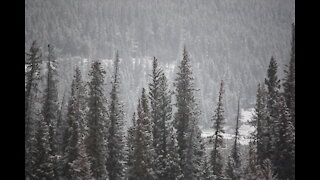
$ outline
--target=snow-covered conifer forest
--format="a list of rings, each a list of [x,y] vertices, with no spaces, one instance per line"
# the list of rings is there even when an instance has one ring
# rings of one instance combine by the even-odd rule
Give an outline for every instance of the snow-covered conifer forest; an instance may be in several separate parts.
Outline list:
[[[25,0],[25,176],[27,180],[213,180],[295,180],[295,0],[99,0]]]

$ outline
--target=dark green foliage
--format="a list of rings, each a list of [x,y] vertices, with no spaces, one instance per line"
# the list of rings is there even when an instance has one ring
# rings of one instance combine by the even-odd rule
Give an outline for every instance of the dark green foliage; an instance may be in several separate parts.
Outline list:
[[[278,138],[277,138],[275,143],[277,148],[276,151],[274,165],[276,169],[275,168],[275,173],[279,174],[278,175],[278,179],[283,180],[294,180],[295,178],[295,129],[292,122],[291,123],[290,115],[290,111],[287,107],[285,101],[285,100],[282,96],[279,103],[280,105],[280,110],[279,108],[280,117],[278,126],[279,126]]]
[[[106,169],[106,159],[108,155],[107,150],[106,138],[108,133],[107,131],[109,127],[106,107],[105,108],[106,99],[103,92],[104,78],[104,74],[106,73],[102,67],[100,61],[96,61],[92,63],[90,74],[89,72],[90,81],[88,84],[89,88],[88,107],[87,119],[88,123],[88,135],[85,141],[87,149],[87,153],[89,157],[91,164],[91,168],[94,178],[99,179],[105,179],[108,177],[108,173]]]
[[[183,58],[179,67],[179,71],[175,80],[176,92],[176,103],[177,111],[174,116],[174,125],[177,130],[178,152],[181,159],[180,164],[183,173],[184,179],[190,179],[199,178],[201,173],[199,168],[201,167],[200,156],[202,155],[201,150],[201,137],[198,135],[202,133],[198,127],[199,116],[200,112],[194,96],[195,89],[194,86],[194,79],[192,74],[189,56],[185,47],[183,53]]]
[[[126,162],[127,170],[126,177],[130,179],[132,179],[133,175],[132,169],[133,170],[134,153],[135,145],[134,140],[136,136],[135,134],[136,132],[136,115],[134,112],[132,119],[132,125],[129,127],[127,135],[127,156],[127,164]]]
[[[264,85],[260,85],[259,83],[257,92],[255,109],[252,120],[251,119],[250,123],[254,128],[255,126],[255,131],[251,134],[251,138],[256,142],[257,154],[257,160],[261,165],[263,161],[263,160],[269,157],[269,155],[267,149],[267,145],[270,144],[269,140],[270,132],[269,134],[270,128],[270,126],[268,126],[268,119],[269,121],[267,106],[267,92]]]
[[[272,163],[274,163],[276,157],[275,157],[277,146],[275,143],[278,135],[279,129],[279,110],[278,112],[279,107],[280,87],[280,80],[278,79],[277,72],[278,66],[276,60],[272,56],[270,62],[269,67],[267,73],[267,78],[265,79],[265,83],[267,86],[267,105],[268,115],[266,124],[267,130],[266,137],[268,138],[266,144],[266,153],[267,157],[266,158],[270,159]]]
[[[157,59],[154,57],[153,64],[153,68],[151,77],[152,79],[149,85],[149,98],[151,106],[151,119],[153,126],[153,144],[155,152],[155,162],[154,160],[155,174],[158,180],[164,180],[169,179],[175,180],[181,176],[181,172],[179,164],[179,156],[177,153],[177,149],[176,138],[174,130],[172,127],[172,120],[171,122],[172,113],[171,94],[172,94],[168,88],[167,79],[161,68],[158,67]]]
[[[213,178],[213,174],[211,165],[209,157],[205,156],[204,158],[203,169],[202,180],[212,180]]]
[[[151,128],[151,124],[150,120],[148,116],[149,112],[148,107],[148,102],[147,97],[145,93],[145,89],[143,87],[141,99],[140,97],[137,111],[138,113],[136,125],[136,130],[134,140],[133,164],[129,178],[133,180],[137,179],[142,180],[150,180],[155,179],[154,175],[153,166],[152,166],[154,154],[153,155],[152,135]]]
[[[214,122],[213,127],[215,131],[213,138],[213,150],[211,151],[211,155],[210,160],[214,175],[218,180],[222,178],[223,174],[223,162],[221,153],[221,149],[220,149],[223,144],[223,133],[225,132],[223,128],[224,120],[224,114],[223,116],[224,110],[222,100],[222,99],[224,92],[224,85],[223,81],[221,81],[218,102],[217,107],[214,114],[213,119]]]
[[[40,116],[37,125],[35,137],[35,143],[34,147],[31,152],[31,154],[34,158],[34,163],[32,167],[32,176],[31,174],[32,179],[42,179],[44,178],[50,180],[54,180],[54,170],[55,160],[53,155],[51,154],[52,152],[50,145],[50,138],[49,127],[48,125],[41,116],[42,115],[38,115]]]
[[[123,117],[123,106],[120,102],[119,97],[119,86],[120,82],[119,63],[120,62],[118,53],[117,51],[114,63],[114,71],[112,83],[112,89],[110,95],[110,100],[109,109],[108,109],[110,125],[108,133],[108,145],[107,145],[109,153],[107,160],[107,169],[109,173],[109,180],[118,180],[124,178],[124,137],[123,124],[124,126]]]
[[[291,116],[291,120],[294,126],[295,126],[295,26],[296,25],[292,24],[292,33],[291,50],[289,66],[286,67],[289,69],[285,70],[285,76],[283,84],[284,90],[284,94],[283,92],[286,102],[286,104],[290,111]]]
[[[238,111],[237,115],[235,132],[234,143],[229,157],[227,166],[226,171],[226,176],[231,179],[234,180],[240,180],[241,178],[241,173],[242,175],[241,169],[240,150],[239,140],[240,138],[239,131],[239,127],[240,109],[240,98],[238,101]]]
[[[261,172],[260,167],[258,164],[257,151],[257,145],[255,140],[251,141],[249,143],[247,166],[245,168],[245,170],[244,175],[247,180],[256,180],[260,178],[261,178],[261,174],[258,174]]]
[[[49,128],[49,133],[50,155],[54,157],[55,161],[54,162],[54,176],[57,177],[59,173],[57,168],[58,168],[59,161],[58,163],[57,145],[56,132],[58,116],[59,107],[58,102],[58,95],[57,82],[58,84],[57,75],[57,63],[56,58],[54,55],[54,48],[53,46],[49,44],[48,47],[48,55],[46,81],[46,87],[43,94],[43,100],[42,115]]]
[[[71,96],[69,99],[67,116],[66,120],[67,124],[67,127],[64,134],[63,151],[63,166],[62,170],[63,172],[63,176],[68,179],[81,178],[78,174],[82,174],[84,178],[90,178],[92,174],[90,167],[90,163],[86,153],[86,149],[84,143],[84,139],[86,135],[85,130],[86,123],[85,116],[87,106],[86,105],[86,92],[82,78],[79,68],[76,68],[74,78],[72,82],[71,89]]]
[[[25,52],[27,57],[25,63],[25,121],[25,156],[26,154],[25,163],[25,173],[26,177],[31,176],[32,172],[33,157],[30,153],[33,147],[35,128],[36,123],[39,119],[39,105],[40,101],[39,96],[40,95],[39,82],[41,77],[40,73],[42,60],[41,52],[38,46],[36,41],[33,41],[31,46],[29,52]]]

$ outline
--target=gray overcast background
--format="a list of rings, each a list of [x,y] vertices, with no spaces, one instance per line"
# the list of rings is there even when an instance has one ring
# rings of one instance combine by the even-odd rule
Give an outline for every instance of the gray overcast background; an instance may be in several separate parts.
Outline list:
[[[25,0],[25,40],[26,50],[30,47],[32,41],[37,40],[42,46],[43,53],[47,52],[46,45],[50,43],[56,47],[56,55],[59,59],[59,73],[61,78],[59,87],[61,99],[65,91],[69,88],[74,67],[79,64],[86,73],[90,61],[97,59],[112,59],[116,50],[119,50],[121,61],[122,94],[121,98],[125,105],[126,118],[127,122],[136,108],[137,94],[141,92],[141,88],[146,86],[149,78],[147,74],[151,72],[151,65],[152,57],[156,56],[161,66],[165,68],[171,84],[175,76],[176,67],[181,59],[183,45],[185,44],[190,55],[197,86],[200,90],[197,95],[202,113],[201,125],[210,121],[217,99],[220,79],[226,82],[225,104],[227,124],[232,125],[234,120],[238,95],[241,91],[243,109],[253,106],[258,82],[263,82],[271,56],[275,57],[279,65],[280,78],[285,66],[289,61],[291,34],[291,25],[295,19],[295,0],[135,0]],[[111,61],[105,60],[108,82],[110,82],[111,66]],[[106,92],[109,92],[109,85],[106,85]]]

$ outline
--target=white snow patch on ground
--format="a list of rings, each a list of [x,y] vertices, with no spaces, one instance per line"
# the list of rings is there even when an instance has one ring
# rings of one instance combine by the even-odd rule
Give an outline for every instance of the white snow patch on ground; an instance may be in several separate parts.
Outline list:
[[[246,145],[248,144],[250,139],[249,138],[250,133],[254,131],[254,127],[250,126],[247,122],[250,120],[251,120],[254,110],[254,108],[243,110],[245,109],[241,109],[241,113],[240,120],[242,123],[242,124],[239,129],[240,139],[240,143]],[[200,135],[204,138],[214,135],[214,129],[210,128],[212,129],[202,129],[202,135]],[[232,139],[234,135],[232,134],[224,133],[223,136],[226,139]]]

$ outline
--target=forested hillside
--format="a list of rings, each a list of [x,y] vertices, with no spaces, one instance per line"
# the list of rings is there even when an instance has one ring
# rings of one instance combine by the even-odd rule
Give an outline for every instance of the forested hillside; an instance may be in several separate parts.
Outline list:
[[[295,11],[295,0],[249,0],[243,1],[231,0],[62,0],[25,0],[25,180],[194,180],[295,180]]]
[[[120,50],[122,62],[121,72],[126,80],[122,82],[124,86],[125,103],[129,105],[127,120],[135,107],[130,105],[135,103],[138,92],[138,87],[148,78],[144,76],[151,70],[151,64],[153,56],[157,57],[160,63],[171,68],[167,70],[170,74],[168,82],[172,82],[174,68],[181,57],[182,46],[186,45],[189,51],[199,93],[200,105],[203,112],[201,123],[210,120],[210,112],[214,105],[220,80],[224,79],[226,84],[227,122],[231,118],[235,118],[236,100],[239,93],[245,100],[246,106],[253,106],[256,84],[263,79],[268,62],[272,54],[278,60],[280,69],[284,69],[284,65],[289,62],[291,24],[294,22],[294,0],[263,0],[259,1],[251,0],[244,1],[230,0],[225,1],[217,0],[194,1],[176,0],[149,1],[143,0],[93,0],[89,1],[81,0],[74,1],[68,0],[43,1],[39,0],[25,0],[25,43],[28,48],[34,39],[44,48],[50,43],[56,47],[57,55],[60,60],[62,79],[66,84],[59,87],[62,93],[68,85],[72,76],[69,69],[75,65],[67,61],[82,61],[86,57],[90,62],[94,59],[112,59],[115,51]],[[106,72],[110,77],[110,71]],[[58,98],[62,99],[62,95]]]

